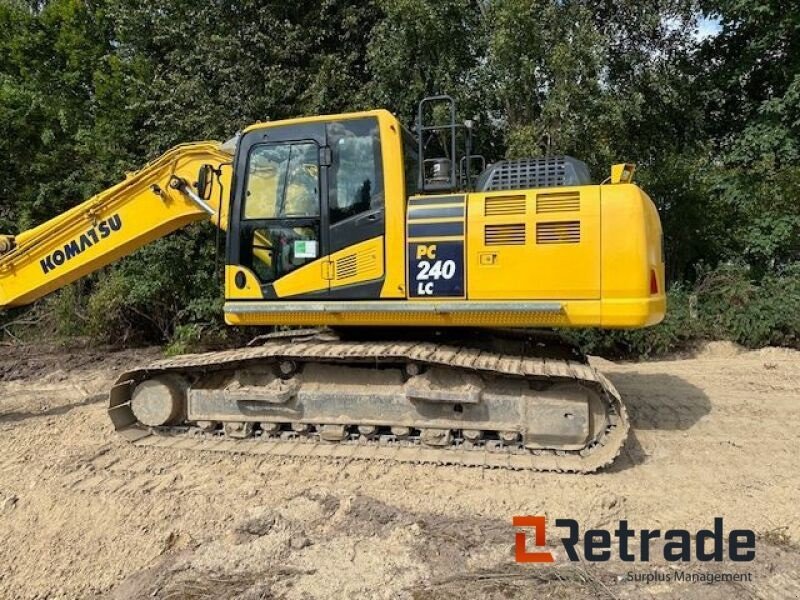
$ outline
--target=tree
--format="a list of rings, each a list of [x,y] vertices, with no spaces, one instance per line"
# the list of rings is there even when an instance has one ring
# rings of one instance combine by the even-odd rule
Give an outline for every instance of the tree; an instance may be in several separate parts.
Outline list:
[[[705,95],[710,140],[715,150],[715,163],[707,178],[715,212],[728,226],[727,236],[721,242],[726,258],[743,260],[754,266],[759,273],[788,266],[800,259],[800,204],[797,199],[800,186],[800,25],[800,7],[794,4],[775,1],[724,1],[704,3],[705,11],[719,16],[721,29],[718,35],[706,41],[699,55],[699,61],[710,68]]]

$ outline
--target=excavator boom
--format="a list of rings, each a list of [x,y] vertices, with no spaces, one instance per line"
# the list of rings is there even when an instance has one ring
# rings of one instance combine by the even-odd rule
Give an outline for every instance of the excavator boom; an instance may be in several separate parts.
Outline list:
[[[222,168],[231,163],[232,156],[223,150],[218,142],[207,141],[177,146],[139,170],[128,175],[125,180],[46,222],[16,236],[0,235],[0,309],[28,304],[184,226],[207,218],[223,229],[227,223],[227,206],[225,193],[229,190],[230,168]],[[193,186],[202,165],[209,165],[215,172],[208,168],[209,181],[216,180],[217,190],[204,185],[206,198],[201,197]]]

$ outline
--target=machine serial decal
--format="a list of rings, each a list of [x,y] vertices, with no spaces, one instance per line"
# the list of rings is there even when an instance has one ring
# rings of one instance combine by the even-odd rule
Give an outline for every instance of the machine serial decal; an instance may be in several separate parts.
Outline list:
[[[464,241],[448,241],[435,243],[423,242],[411,242],[408,246],[410,297],[464,297]]]
[[[63,249],[56,250],[39,261],[44,274],[48,274],[51,271],[67,262],[102,240],[110,236],[112,232],[119,231],[122,225],[120,215],[116,214],[106,220],[103,220],[80,236],[64,245]]]

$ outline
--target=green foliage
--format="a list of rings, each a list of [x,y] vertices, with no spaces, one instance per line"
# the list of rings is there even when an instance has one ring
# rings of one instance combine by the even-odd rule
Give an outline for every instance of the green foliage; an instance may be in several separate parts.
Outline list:
[[[800,253],[800,5],[772,0],[567,1],[551,0],[385,0],[276,3],[263,0],[192,2],[184,0],[0,0],[0,150],[5,166],[0,185],[0,232],[18,231],[47,219],[111,184],[177,142],[206,138],[224,139],[254,121],[373,107],[387,107],[412,126],[417,102],[424,94],[449,93],[457,99],[463,117],[477,116],[477,149],[490,159],[553,152],[570,153],[586,161],[596,179],[606,178],[610,162],[636,161],[638,180],[658,204],[664,228],[671,306],[666,321],[657,327],[634,332],[581,332],[576,334],[593,351],[651,355],[682,348],[701,338],[726,338],[751,346],[767,343],[797,345],[797,294]],[[56,317],[58,335],[90,334],[109,342],[172,342],[171,352],[193,348],[221,335],[221,281],[215,269],[215,232],[207,224],[172,235],[45,301],[45,313]],[[693,33],[701,15],[717,18],[721,31],[701,41]],[[19,318],[17,311],[0,323]]]
[[[165,350],[165,355],[168,357],[187,353],[197,349],[201,344],[204,338],[203,333],[203,327],[196,323],[177,325],[171,339]]]
[[[668,293],[668,310],[664,321],[656,326],[644,329],[630,330],[571,330],[562,332],[569,338],[577,342],[587,353],[609,356],[634,357],[649,357],[662,355],[689,348],[705,336],[702,324],[692,316],[692,296],[683,285],[674,285]]]
[[[417,104],[424,96],[447,93],[456,98],[464,115],[473,115],[484,93],[476,84],[477,66],[484,48],[483,19],[479,3],[467,0],[385,0],[379,4],[386,16],[376,25],[369,38],[366,54],[370,78],[366,90],[368,99],[373,105],[389,108],[410,126],[415,121]]]
[[[55,333],[60,338],[67,338],[81,336],[85,331],[85,318],[82,314],[82,306],[85,301],[82,294],[82,284],[78,282],[63,289],[53,296],[46,298],[44,302],[48,310],[45,311],[53,317]]]
[[[108,0],[119,45],[112,55],[138,74],[130,83],[137,101],[136,108],[145,118],[142,134],[149,155],[156,154],[179,142],[194,139],[223,139],[254,122],[325,112],[336,112],[364,105],[361,92],[367,81],[365,48],[372,28],[382,14],[373,2],[352,3],[335,1],[280,3],[254,0],[232,3],[221,1],[202,3],[173,0]]]
[[[700,318],[705,326],[706,336],[713,339],[729,339],[748,347],[757,347],[767,345],[780,345],[800,347],[800,264],[796,263],[779,273],[772,273],[754,282],[751,269],[742,265],[725,265],[705,275],[698,286],[697,293]]]
[[[197,225],[146,246],[127,259],[109,268],[98,280],[87,306],[87,332],[95,338],[107,342],[140,342],[150,340],[162,342],[170,340],[179,325],[202,324],[211,329],[222,329],[222,292],[221,273],[215,272],[214,240],[212,231],[204,225]]]
[[[795,263],[789,267],[755,280],[752,269],[742,264],[726,264],[712,270],[702,270],[698,282],[691,288],[681,284],[673,286],[668,295],[668,310],[665,320],[655,327],[626,331],[569,331],[564,333],[580,344],[588,353],[628,357],[649,357],[690,349],[702,340],[729,340],[750,348],[774,345],[800,348],[800,263]]]

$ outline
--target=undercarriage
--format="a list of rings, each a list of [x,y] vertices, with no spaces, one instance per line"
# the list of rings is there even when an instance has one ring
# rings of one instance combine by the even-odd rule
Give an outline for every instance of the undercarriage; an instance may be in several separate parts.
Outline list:
[[[109,413],[116,429],[134,444],[273,455],[365,459],[572,472],[592,472],[614,461],[627,436],[628,422],[623,404],[612,384],[573,346],[554,336],[509,330],[444,330],[427,335],[386,330],[292,331],[266,336],[247,348],[171,358],[123,374],[111,390]]]

